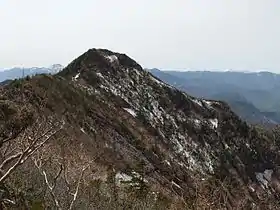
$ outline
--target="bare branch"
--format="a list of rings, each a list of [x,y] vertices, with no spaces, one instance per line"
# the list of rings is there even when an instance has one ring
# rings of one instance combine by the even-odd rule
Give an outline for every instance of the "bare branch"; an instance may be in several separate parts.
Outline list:
[[[52,128],[49,129],[41,135],[33,140],[30,144],[23,152],[19,153],[16,154],[8,158],[1,164],[0,169],[3,170],[3,167],[14,160],[15,160],[17,159],[16,163],[9,168],[0,179],[0,183],[4,183],[3,182],[18,166],[22,164],[32,155],[40,148],[52,137],[63,128],[64,123],[59,127],[60,128],[51,133],[52,129]],[[37,145],[36,145],[43,137],[47,137],[42,142]]]
[[[6,138],[2,140],[2,142],[3,144],[12,140],[18,137],[22,132],[23,131],[26,129],[24,127],[22,128],[17,132],[9,137]]]
[[[32,149],[32,147],[35,145],[33,144],[32,144],[24,151],[28,152],[26,156],[21,162],[21,164],[24,162],[34,153],[40,148],[52,137],[58,132],[62,129],[62,127],[58,130],[57,130],[54,132],[49,136],[42,142],[38,145]]]
[[[54,179],[53,189],[54,188],[56,187],[57,180],[60,176],[63,170],[63,168],[62,164],[60,164],[60,168],[57,174]]]
[[[7,153],[10,148],[11,144],[10,140],[8,143],[8,145],[7,143],[3,152],[3,155],[2,156],[4,160]]]
[[[41,160],[34,160],[34,163],[36,167],[37,167],[39,171],[44,177],[45,182],[48,188],[53,200],[54,200],[55,204],[59,210],[63,210],[62,209],[57,199],[56,198],[56,197],[53,190],[54,190],[55,184],[52,186],[51,185],[49,182],[46,172],[43,169],[42,171],[41,164],[42,166]]]
[[[4,167],[6,167],[4,166],[8,164],[19,157],[21,157],[19,156],[23,153],[19,152],[21,153],[18,153],[14,155],[10,156],[6,159],[4,160],[0,166],[0,170],[3,170]]]
[[[69,208],[69,210],[73,210],[72,209],[77,198],[78,192],[79,192],[79,188],[81,181],[82,178],[85,170],[89,167],[89,165],[85,167],[84,167],[80,175],[76,188],[74,195],[73,193],[73,198]]]
[[[2,182],[9,176],[11,172],[13,172],[16,168],[17,167],[19,166],[23,158],[24,154],[25,153],[22,153],[15,164],[8,169],[0,179],[0,183],[4,183]]]
[[[10,151],[7,147],[7,151],[4,151],[3,156],[3,158],[10,156],[18,149],[15,147],[13,147]],[[10,145],[10,142],[9,143]],[[10,147],[10,146],[9,145],[9,147]],[[8,150],[9,150],[9,151],[8,152]]]
[[[45,179],[45,183],[46,183],[48,187],[52,197],[55,202],[55,205],[59,208],[57,209],[62,209],[60,206],[60,205],[57,199],[56,198],[56,197],[53,191],[54,187],[55,186],[51,186],[48,180],[47,175],[45,171],[42,171],[42,175],[43,174]]]
[[[4,198],[6,199],[3,199],[4,202],[12,204],[16,204],[15,201],[8,199]]]

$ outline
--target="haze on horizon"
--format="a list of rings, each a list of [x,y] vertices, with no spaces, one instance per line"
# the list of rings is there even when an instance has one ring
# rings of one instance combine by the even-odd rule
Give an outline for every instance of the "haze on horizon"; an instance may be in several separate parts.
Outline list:
[[[149,68],[199,70],[223,70],[227,69],[236,70],[257,71],[264,70],[280,73],[280,0],[274,0],[174,0],[140,0],[121,0],[117,1],[111,0],[104,1],[100,0],[61,0],[57,1],[53,0],[44,1],[32,0],[2,0],[0,4],[0,68],[16,66],[48,66],[55,63],[66,65],[78,56],[90,48],[105,48],[115,51],[125,53],[133,58],[144,67]]]

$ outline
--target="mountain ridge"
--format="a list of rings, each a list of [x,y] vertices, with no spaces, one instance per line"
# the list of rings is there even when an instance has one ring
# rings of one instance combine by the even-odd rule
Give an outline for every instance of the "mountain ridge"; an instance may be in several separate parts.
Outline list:
[[[1,121],[5,126],[7,136],[11,135],[13,131],[6,120],[17,119],[18,115],[24,118],[15,122],[27,123],[27,125],[16,124],[17,129],[33,126],[37,127],[38,120],[22,120],[26,117],[18,114],[22,110],[28,110],[34,119],[49,118],[57,123],[62,123],[63,127],[59,135],[46,145],[39,154],[45,162],[38,171],[32,160],[11,177],[10,186],[20,186],[23,191],[48,206],[56,206],[52,197],[60,199],[58,203],[65,208],[71,200],[72,195],[67,193],[67,182],[73,189],[83,170],[82,189],[79,193],[79,202],[75,203],[76,208],[95,209],[99,204],[99,209],[119,209],[123,204],[126,209],[139,204],[144,209],[162,208],[173,209],[196,208],[251,208],[255,205],[265,208],[275,204],[278,190],[272,183],[277,183],[279,156],[277,152],[279,148],[276,140],[263,137],[255,128],[248,125],[232,112],[229,106],[224,102],[195,98],[161,81],[145,70],[135,61],[126,55],[102,49],[91,49],[77,58],[56,75],[37,75],[33,77],[14,81],[0,89],[1,93],[0,105],[3,112]],[[63,165],[63,175],[57,181],[58,188],[50,194],[44,195],[38,192],[44,191],[45,181],[39,172],[43,170],[49,176],[55,176],[59,163]],[[17,183],[19,173],[26,184]],[[271,174],[269,181],[265,181],[262,177]],[[137,194],[136,199],[132,195],[132,190]],[[219,190],[213,197],[213,190]],[[129,188],[129,197],[125,192]],[[29,203],[35,202],[29,197]],[[88,193],[93,196],[89,200]],[[29,185],[33,186],[30,190]]]

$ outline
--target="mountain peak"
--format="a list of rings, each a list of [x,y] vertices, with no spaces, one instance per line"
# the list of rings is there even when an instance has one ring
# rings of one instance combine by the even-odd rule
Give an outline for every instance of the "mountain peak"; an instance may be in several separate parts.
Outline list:
[[[102,72],[106,74],[120,72],[129,69],[136,69],[139,71],[143,71],[141,66],[135,61],[129,57],[125,54],[118,53],[105,49],[98,49],[92,48],[94,49],[90,49],[86,52],[77,58],[66,67],[61,73],[61,75],[66,76],[71,75],[71,76],[75,75],[79,73],[83,74],[85,72],[89,71],[98,72]]]
[[[101,55],[111,64],[113,63],[121,65],[122,67],[131,68],[142,69],[142,67],[134,60],[125,54],[121,53],[114,52],[106,49],[91,49],[87,52],[89,53],[93,53],[94,54],[96,52]]]
[[[49,67],[49,68],[53,73],[57,73],[61,71],[61,70],[65,67],[60,64],[54,64]]]

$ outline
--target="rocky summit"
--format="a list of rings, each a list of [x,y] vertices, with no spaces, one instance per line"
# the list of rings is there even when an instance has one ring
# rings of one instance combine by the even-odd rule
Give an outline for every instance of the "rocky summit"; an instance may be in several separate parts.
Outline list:
[[[38,75],[12,82],[0,88],[0,111],[1,155],[2,159],[0,185],[2,206],[13,209],[140,209],[280,209],[279,198],[279,145],[277,131],[270,132],[247,124],[234,114],[226,103],[219,101],[204,100],[190,96],[163,82],[145,70],[135,61],[126,55],[103,49],[90,49],[72,62],[57,75]],[[22,153],[26,150],[26,158],[10,158]],[[37,148],[33,152],[29,152],[31,148]],[[16,164],[16,169],[9,171]]]

